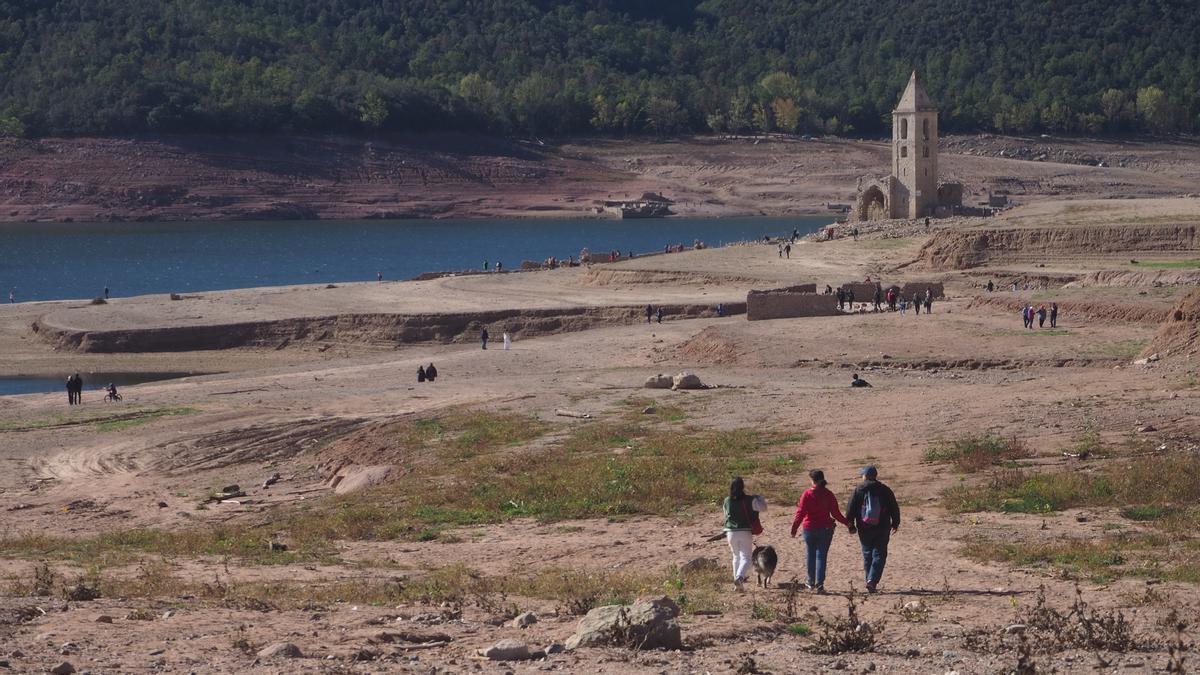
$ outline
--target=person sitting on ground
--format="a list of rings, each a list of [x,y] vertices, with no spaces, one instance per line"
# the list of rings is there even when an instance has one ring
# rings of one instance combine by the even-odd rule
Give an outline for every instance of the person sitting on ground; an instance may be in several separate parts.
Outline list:
[[[867,381],[859,377],[858,373],[853,373],[851,385],[853,387],[873,387]]]
[[[433,382],[437,378],[438,372],[434,365],[431,363],[425,370],[425,374],[428,381]]]
[[[427,378],[426,372],[423,366],[419,366],[417,373],[417,382],[421,383],[425,382]]]

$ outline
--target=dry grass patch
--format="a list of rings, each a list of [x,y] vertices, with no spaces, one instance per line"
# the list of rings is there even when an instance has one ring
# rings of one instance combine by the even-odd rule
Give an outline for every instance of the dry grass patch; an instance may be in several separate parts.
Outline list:
[[[925,451],[925,461],[951,464],[961,471],[968,473],[978,472],[990,467],[1012,463],[1032,456],[1032,452],[1016,437],[1004,438],[990,434],[967,435],[951,441],[940,441]]]
[[[118,531],[80,540],[10,532],[0,538],[0,554],[59,558],[115,565],[144,553],[174,556],[232,556],[264,564],[336,559],[335,542],[349,540],[437,540],[450,528],[501,522],[515,518],[556,521],[637,515],[674,515],[697,505],[718,505],[732,475],[745,475],[770,498],[794,499],[794,476],[804,470],[803,457],[796,450],[808,437],[802,434],[783,435],[748,429],[711,430],[673,427],[668,429],[634,420],[596,421],[575,425],[568,435],[537,440],[549,426],[523,414],[458,412],[391,427],[393,448],[402,448],[413,460],[400,465],[406,473],[401,481],[350,495],[314,499],[275,513],[271,522],[251,527],[233,524],[176,531],[150,529]],[[271,551],[268,544],[278,533],[289,550]]]

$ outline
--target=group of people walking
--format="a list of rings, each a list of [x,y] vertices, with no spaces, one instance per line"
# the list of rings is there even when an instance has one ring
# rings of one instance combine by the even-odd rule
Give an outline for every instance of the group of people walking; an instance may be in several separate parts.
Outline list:
[[[898,312],[905,315],[910,305],[919,316],[923,309],[928,314],[932,312],[933,296],[932,289],[926,288],[924,293],[918,292],[912,293],[911,298],[905,297],[897,287],[891,287],[884,290],[880,283],[876,283],[872,297],[872,307],[875,312],[884,311],[884,306],[889,311]],[[853,289],[848,287],[839,287],[835,292],[838,310],[853,312],[856,299]]]
[[[1041,305],[1035,310],[1031,304],[1027,304],[1022,308],[1021,312],[1023,320],[1023,324],[1026,329],[1032,329],[1035,319],[1039,328],[1043,328],[1048,316],[1050,320],[1050,328],[1056,328],[1059,310],[1057,303],[1052,303],[1048,311],[1045,305]]]
[[[862,552],[864,578],[867,592],[875,593],[882,578],[887,559],[890,538],[900,527],[900,510],[893,491],[878,479],[876,466],[866,466],[859,472],[863,480],[855,489],[843,513],[821,470],[812,470],[809,474],[812,486],[801,495],[791,527],[791,537],[801,532],[806,550],[807,589],[823,593],[828,565],[828,557],[837,523],[842,524],[852,534],[857,534]],[[729,496],[724,500],[725,534],[732,556],[732,570],[735,587],[741,590],[748,577],[754,549],[754,536],[763,530],[757,514],[766,512],[767,502],[760,496],[747,493],[743,477],[735,477],[731,482]]]

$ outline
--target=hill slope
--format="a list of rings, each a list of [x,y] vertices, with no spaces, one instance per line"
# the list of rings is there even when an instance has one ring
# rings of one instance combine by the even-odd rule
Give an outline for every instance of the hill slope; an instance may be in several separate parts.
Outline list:
[[[61,0],[45,3],[0,1],[0,135],[103,134],[143,131],[321,131],[446,129],[510,133],[643,132],[672,133],[683,130],[763,130],[879,133],[912,66],[924,71],[948,130],[1032,131],[1191,130],[1200,124],[1200,16],[1189,1],[941,2],[934,0],[664,0],[650,4],[624,0],[149,0]]]

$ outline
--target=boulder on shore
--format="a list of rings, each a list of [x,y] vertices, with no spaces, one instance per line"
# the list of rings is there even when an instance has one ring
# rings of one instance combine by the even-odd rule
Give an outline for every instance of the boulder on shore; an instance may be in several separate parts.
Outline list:
[[[697,375],[689,372],[681,372],[674,376],[672,389],[679,390],[687,390],[704,389],[705,386]]]
[[[660,373],[647,378],[644,384],[644,388],[659,389],[670,389],[674,383],[671,377]]]
[[[678,623],[679,607],[668,597],[662,596],[655,598],[638,600],[631,605],[613,605],[595,608],[580,620],[575,634],[568,639],[565,646],[568,650],[590,646],[616,646],[640,649],[679,649],[683,646],[680,627]]]

